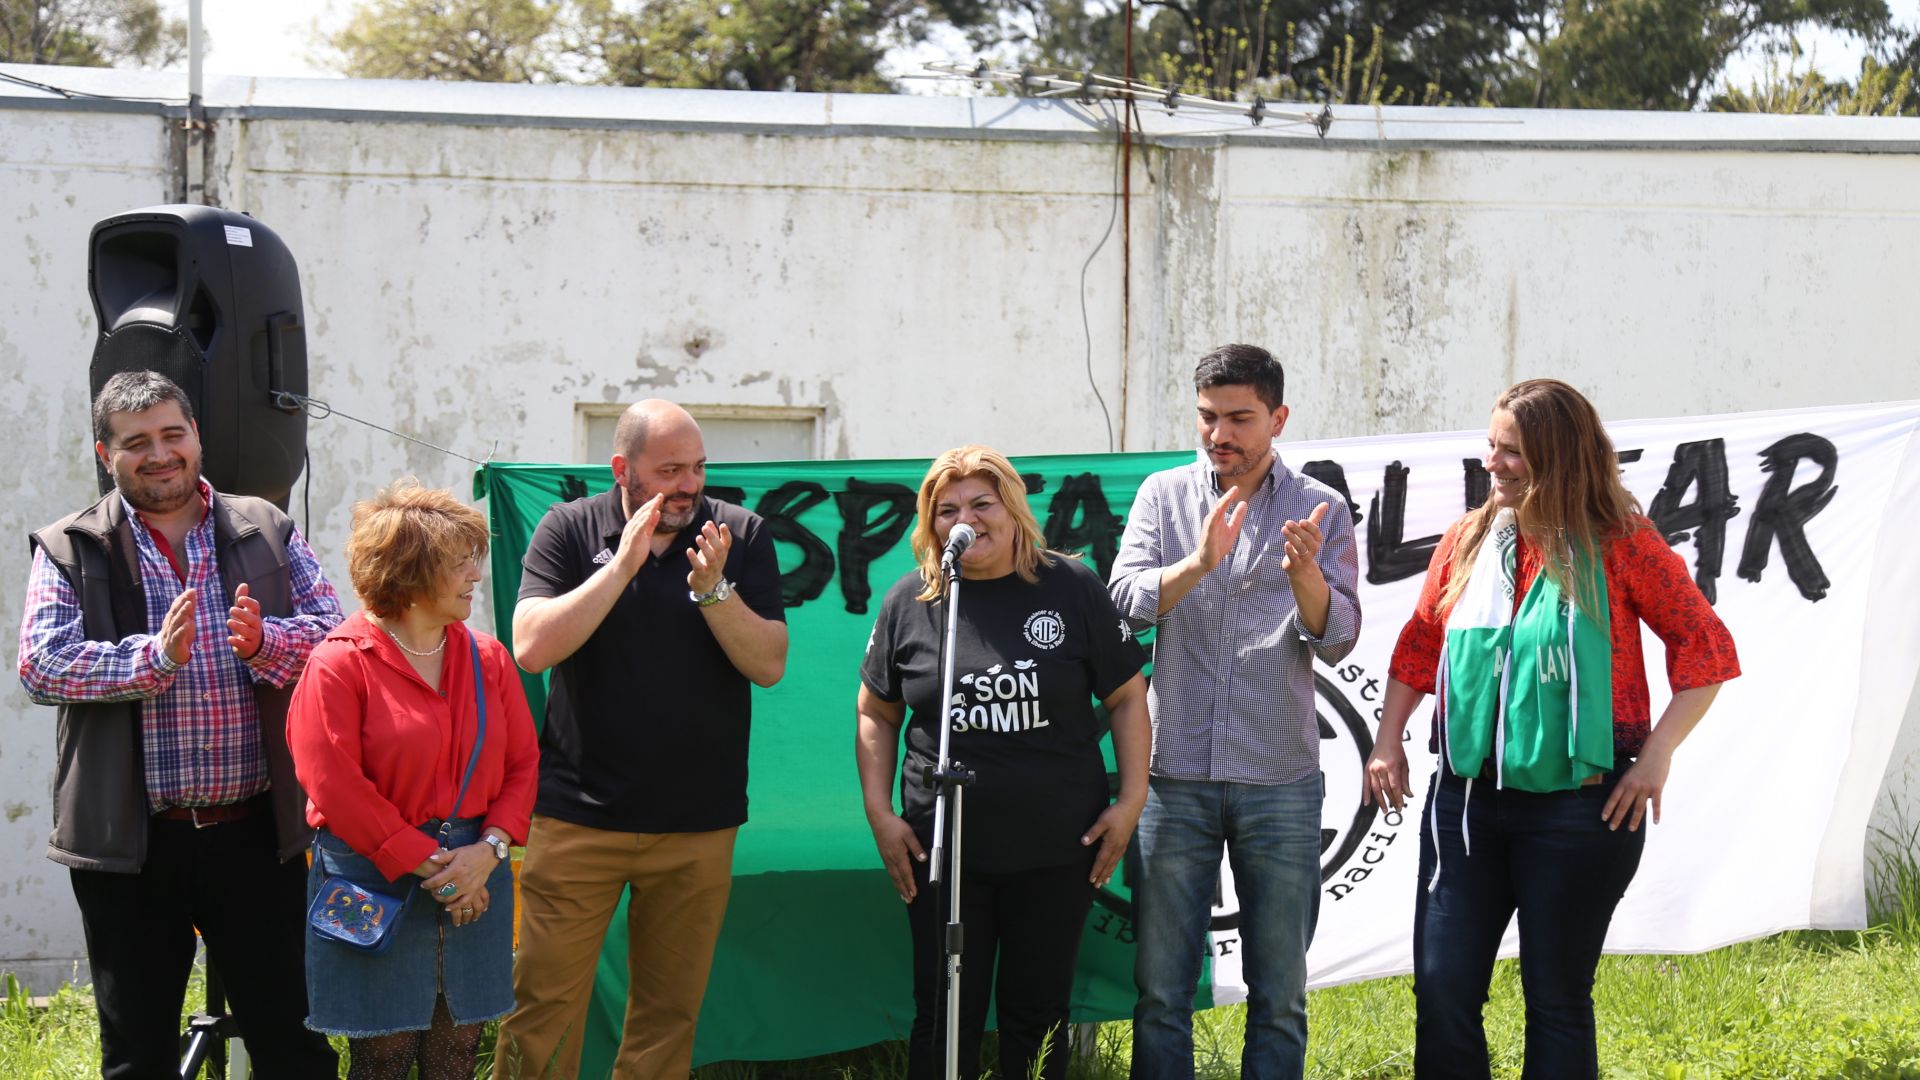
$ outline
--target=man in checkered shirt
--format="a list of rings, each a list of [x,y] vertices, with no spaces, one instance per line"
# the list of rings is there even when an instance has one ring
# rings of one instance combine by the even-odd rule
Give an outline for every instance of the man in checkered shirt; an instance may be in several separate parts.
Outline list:
[[[104,1078],[176,1075],[180,1018],[198,930],[222,979],[249,1051],[265,1077],[335,1077],[337,1058],[324,1037],[306,1029],[304,962],[305,799],[296,781],[285,741],[286,703],[313,646],[343,619],[337,596],[290,519],[266,501],[217,493],[200,475],[201,449],[189,399],[177,385],[152,371],[116,374],[102,389],[94,405],[95,451],[116,487],[92,506],[32,534],[33,563],[20,639],[18,675],[33,701],[60,707],[50,858],[68,867],[82,917],[100,1021]]]
[[[1287,420],[1282,367],[1264,348],[1229,344],[1201,358],[1195,372],[1199,460],[1149,476],[1136,496],[1109,585],[1117,609],[1137,628],[1156,626],[1149,700],[1154,735],[1148,794],[1127,876],[1133,897],[1138,947],[1132,1066],[1133,1080],[1191,1080],[1194,1071],[1191,1016],[1224,847],[1232,866],[1249,998],[1241,1075],[1249,1080],[1297,1080],[1304,1072],[1306,952],[1318,917],[1322,783],[1313,673],[1314,660],[1336,663],[1352,650],[1360,629],[1354,532],[1345,497],[1280,462],[1275,443]]]

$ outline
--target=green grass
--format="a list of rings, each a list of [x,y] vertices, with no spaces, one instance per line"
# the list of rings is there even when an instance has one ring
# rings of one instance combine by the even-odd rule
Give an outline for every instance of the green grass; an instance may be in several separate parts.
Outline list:
[[[1859,932],[1793,932],[1692,957],[1603,957],[1595,989],[1602,1068],[1606,1076],[1676,1080],[1798,1080],[1920,1080],[1920,825],[1882,833],[1875,874],[1884,887],[1873,897],[1876,928]],[[1317,991],[1309,995],[1309,1075],[1328,1080],[1377,1080],[1411,1076],[1414,1005],[1409,977],[1399,977]],[[62,987],[44,1009],[29,1004],[26,990],[8,976],[0,1004],[0,1078],[77,1078],[97,1076],[97,1025],[87,991]],[[697,1069],[694,1080],[898,1080],[905,1075],[905,1046],[891,1043],[803,1061],[772,1063],[725,1062]],[[1519,1077],[1524,1023],[1517,964],[1499,963],[1486,1015],[1496,1077]],[[1236,1077],[1244,1029],[1244,1009],[1235,1005],[1196,1016],[1196,1067],[1202,1080]],[[1130,1053],[1130,1024],[1102,1024],[1091,1052],[1075,1057],[1072,1080],[1124,1080]],[[197,975],[187,1008],[197,1008],[202,993]]]
[[[1920,1080],[1920,941],[1883,928],[1864,932],[1795,932],[1690,957],[1609,957],[1603,959],[1595,988],[1603,1075],[1659,1080],[1844,1078],[1848,1080]],[[1336,1080],[1411,1077],[1414,1005],[1410,978],[1398,977],[1310,993],[1309,1076]],[[895,1080],[905,1074],[902,1045],[893,1043],[801,1062],[718,1064],[696,1071],[696,1080]],[[1517,963],[1498,964],[1486,1018],[1496,1077],[1519,1078],[1524,1023]],[[1204,1080],[1236,1078],[1244,1030],[1244,1007],[1231,1006],[1196,1016],[1196,1074]],[[1129,1055],[1130,1024],[1102,1024],[1094,1054],[1075,1061],[1072,1080],[1125,1080]]]
[[[0,976],[0,1077],[9,1080],[90,1080],[99,1076],[99,1040],[97,1015],[89,988],[63,985],[47,999],[43,1007],[32,1002],[32,991],[10,973]],[[204,969],[196,964],[188,986],[181,1027],[184,1032],[186,1018],[205,1006]],[[485,1077],[489,1066],[493,1024],[485,1035],[478,1074]],[[340,1076],[346,1076],[346,1039],[336,1038],[331,1041],[342,1055]]]
[[[1849,1080],[1920,1080],[1920,939],[1882,928],[1864,932],[1795,932],[1691,957],[1610,957],[1603,959],[1595,992],[1605,1075],[1673,1080],[1840,1077]],[[1331,1080],[1412,1077],[1413,1000],[1409,978],[1401,977],[1317,991],[1308,998],[1311,1030],[1309,1074]],[[44,1009],[28,1006],[24,990],[10,981],[0,1011],[0,1077],[80,1078],[97,1075],[97,1026],[89,993],[62,987]],[[891,1043],[805,1061],[778,1063],[720,1063],[696,1071],[697,1080],[892,1080],[905,1076],[905,1046]],[[1496,1076],[1519,1077],[1523,1027],[1518,968],[1504,960],[1497,968],[1487,1018]],[[1232,1005],[1196,1017],[1196,1063],[1199,1076],[1215,1080],[1237,1076],[1245,1009]],[[1130,1050],[1130,1024],[1102,1024],[1092,1056],[1077,1057],[1073,1071],[1080,1080],[1122,1080]]]
[[[1658,1080],[1920,1080],[1920,825],[1902,822],[1877,836],[1874,877],[1882,886],[1872,898],[1875,928],[1858,932],[1796,931],[1695,956],[1604,957],[1598,969],[1595,994],[1603,1075]],[[1309,1076],[1331,1080],[1385,1080],[1412,1076],[1414,1003],[1409,976],[1314,991],[1309,996]],[[696,1071],[696,1080],[897,1080],[905,1074],[904,1045],[892,1043],[800,1062],[716,1064]],[[1522,1062],[1524,1019],[1518,963],[1499,962],[1485,1016],[1496,1078],[1518,1078]],[[1236,1078],[1244,1036],[1245,1008],[1232,1005],[1195,1016],[1196,1075],[1203,1080]],[[1125,1080],[1130,1054],[1130,1024],[1102,1024],[1093,1051],[1075,1059],[1071,1080]]]

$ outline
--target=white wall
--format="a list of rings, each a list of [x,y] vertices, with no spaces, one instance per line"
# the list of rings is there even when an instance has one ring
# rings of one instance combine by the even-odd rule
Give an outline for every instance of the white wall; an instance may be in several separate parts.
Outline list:
[[[343,411],[479,458],[556,461],[574,456],[577,405],[663,395],[694,405],[818,407],[830,456],[926,456],[963,441],[987,440],[1015,454],[1105,450],[1108,430],[1089,383],[1079,272],[1115,215],[1116,154],[1089,109],[1068,103],[222,79],[210,85],[209,195],[275,228],[301,261],[314,394]],[[1920,123],[1455,111],[1444,128],[1421,110],[1343,113],[1326,143],[1284,127],[1219,134],[1219,122],[1146,111],[1154,145],[1133,160],[1131,342],[1122,376],[1119,227],[1090,262],[1085,292],[1093,378],[1130,450],[1187,445],[1192,359],[1227,339],[1269,344],[1288,362],[1293,438],[1478,427],[1495,392],[1516,378],[1552,372],[1588,389],[1606,416],[1622,418],[1920,397],[1920,313],[1896,271],[1920,242]],[[22,256],[0,261],[0,417],[20,452],[0,518],[15,553],[0,563],[0,612],[21,610],[27,531],[91,500],[85,371],[95,328],[85,289],[86,234],[94,220],[182,192],[171,106],[65,102],[17,88],[0,92],[0,248]],[[0,963],[41,986],[72,971],[83,950],[64,871],[44,859],[53,718],[6,679],[0,693]],[[312,538],[337,583],[350,503],[405,472],[465,491],[472,465],[336,417],[313,423]],[[10,68],[94,93],[178,95],[163,75]],[[1902,753],[1920,762],[1920,723],[1909,719]]]
[[[4,657],[10,677],[17,660],[16,631],[26,585],[27,532],[98,497],[87,420],[87,370],[96,328],[86,289],[87,237],[103,206],[129,207],[154,202],[169,189],[167,133],[155,117],[119,114],[58,114],[0,109],[0,253],[0,409],[9,457],[0,473],[0,611],[7,612]],[[0,969],[17,970],[37,994],[50,991],[53,981],[85,974],[83,939],[65,868],[45,859],[54,765],[54,711],[31,705],[15,678],[0,679]]]

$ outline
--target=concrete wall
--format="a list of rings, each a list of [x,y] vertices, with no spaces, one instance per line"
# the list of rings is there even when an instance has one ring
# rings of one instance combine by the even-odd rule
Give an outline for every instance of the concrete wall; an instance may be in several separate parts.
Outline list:
[[[1920,244],[1920,122],[1401,110],[1341,112],[1325,142],[1296,125],[1225,131],[1219,118],[1147,114],[1150,144],[1131,161],[1132,319],[1123,350],[1117,156],[1098,109],[1067,103],[225,79],[209,86],[208,200],[252,213],[281,234],[302,263],[314,395],[353,415],[480,459],[559,460],[575,456],[582,407],[662,394],[697,406],[817,409],[829,456],[925,456],[961,441],[986,440],[1018,454],[1106,449],[1110,441],[1132,451],[1188,444],[1191,360],[1221,340],[1261,341],[1288,358],[1293,438],[1479,427],[1493,394],[1514,379],[1552,372],[1588,389],[1606,416],[1624,418],[1920,397],[1920,314],[1895,271]],[[0,567],[0,612],[21,610],[26,531],[90,500],[85,371],[95,329],[84,285],[87,229],[109,213],[183,197],[180,106],[62,99],[18,87],[0,92],[0,247],[21,255],[0,262],[0,418],[20,451],[0,527],[18,545]],[[41,987],[72,972],[84,953],[63,870],[44,860],[53,718],[7,680],[0,687],[0,960]],[[312,423],[310,534],[337,582],[350,503],[401,473],[464,490],[472,465],[338,417]],[[12,67],[37,80],[121,96],[179,96],[169,76]],[[1920,723],[1909,719],[1901,755],[1920,762]]]
[[[65,868],[45,859],[54,765],[54,711],[31,705],[16,678],[18,621],[26,585],[26,532],[86,504],[98,489],[88,456],[87,367],[96,328],[86,292],[87,236],[103,205],[126,207],[154,202],[172,186],[168,133],[156,117],[114,113],[65,116],[0,108],[0,252],[0,388],[0,416],[12,454],[0,484],[0,611],[6,611],[5,679],[0,681],[0,969],[16,970],[36,993],[46,993],[60,980],[86,975],[83,939]]]

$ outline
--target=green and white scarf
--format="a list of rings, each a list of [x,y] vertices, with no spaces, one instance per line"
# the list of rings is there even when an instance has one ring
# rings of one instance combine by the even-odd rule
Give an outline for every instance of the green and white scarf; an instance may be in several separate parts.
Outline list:
[[[1535,792],[1570,790],[1613,767],[1612,660],[1607,584],[1599,559],[1575,558],[1575,576],[1593,599],[1598,618],[1586,612],[1542,571],[1516,610],[1518,527],[1512,508],[1499,510],[1474,562],[1469,580],[1448,618],[1439,674],[1443,687],[1446,764],[1457,776],[1477,777],[1490,754],[1495,762],[1497,786]]]
[[[1496,786],[1535,792],[1569,791],[1613,767],[1612,660],[1607,585],[1599,560],[1575,559],[1575,577],[1585,582],[1600,618],[1589,615],[1545,573],[1540,573],[1515,612],[1519,534],[1513,509],[1499,509],[1476,555],[1467,584],[1448,617],[1437,678],[1443,713],[1441,767],[1467,779],[1461,817],[1462,850],[1471,857],[1467,812],[1474,783],[1490,756],[1495,762]],[[1436,856],[1427,891],[1436,891],[1441,875],[1438,815],[1428,815]]]

